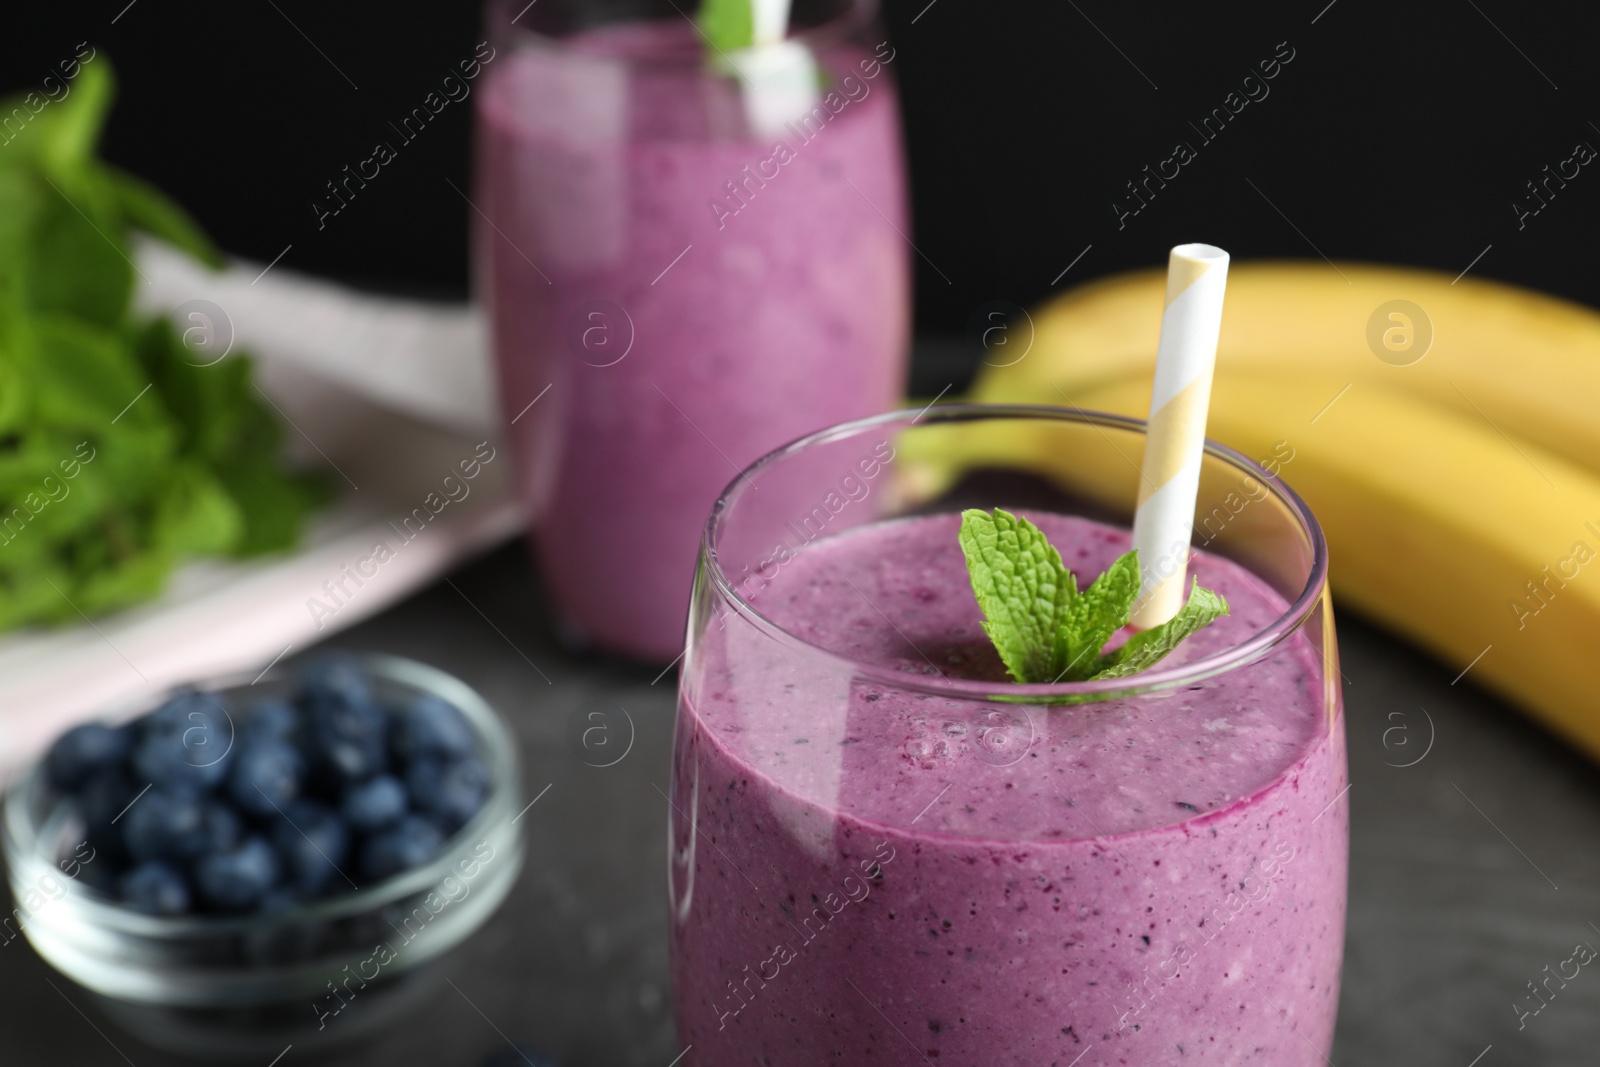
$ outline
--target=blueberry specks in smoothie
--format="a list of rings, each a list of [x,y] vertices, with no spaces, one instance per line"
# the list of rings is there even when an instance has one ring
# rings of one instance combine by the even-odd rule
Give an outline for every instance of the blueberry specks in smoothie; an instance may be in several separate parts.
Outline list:
[[[699,652],[704,683],[686,688],[678,749],[677,806],[689,811],[688,784],[699,780],[698,833],[718,846],[698,849],[692,914],[676,929],[674,962],[684,1039],[702,1063],[921,1062],[884,1025],[903,1031],[931,1063],[993,1067],[1067,1066],[1091,1044],[1104,1044],[1082,1063],[1299,1065],[1331,1036],[1332,1004],[1344,875],[1341,828],[1311,819],[1342,786],[1343,746],[1322,705],[1321,657],[1302,633],[1291,634],[1271,656],[1159,699],[1023,709],[1031,758],[995,762],[974,741],[995,704],[925,686],[897,688],[835,667],[804,673],[791,649],[735,629],[713,632]],[[763,591],[763,614],[790,634],[875,670],[908,667],[907,679],[929,677],[925,651],[951,679],[997,657],[967,583],[956,515],[928,515],[865,526],[808,543]],[[1289,605],[1237,564],[1199,550],[1190,573],[1235,608],[1172,652],[1190,661],[1237,646]],[[777,904],[784,892],[837,885],[858,839],[890,841],[900,857],[848,883],[867,898],[824,924]],[[1128,533],[1078,518],[1034,514],[1031,519],[1082,573],[1103,572],[1128,548]],[[761,984],[739,968],[789,942],[804,955]],[[1242,975],[1297,1021],[1298,1034],[1269,1008],[1230,995]],[[745,859],[771,902],[758,905],[733,865]],[[1293,842],[1294,858],[1262,874],[1274,842]],[[749,1005],[723,1028],[717,1012],[731,1009],[729,981]],[[735,795],[720,787],[733,777],[749,783]]]

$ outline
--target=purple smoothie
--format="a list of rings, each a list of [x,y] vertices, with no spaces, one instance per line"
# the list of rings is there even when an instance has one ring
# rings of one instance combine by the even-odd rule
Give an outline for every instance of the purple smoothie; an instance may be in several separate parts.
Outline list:
[[[701,1066],[859,1064],[1013,1065],[1320,1064],[1331,1046],[1342,949],[1346,883],[1346,774],[1342,714],[1318,648],[1298,630],[1253,664],[1156,695],[1052,709],[980,702],[878,683],[727,617],[709,625],[685,672],[674,772],[673,971],[680,1037]],[[847,658],[919,676],[1004,678],[981,624],[957,540],[957,514],[870,525],[802,546],[749,602],[794,637]],[[1192,637],[1163,666],[1213,655],[1264,630],[1287,611],[1284,600],[1236,563],[1197,551],[1190,571],[1229,600],[1233,613]],[[1127,531],[1075,518],[1032,514],[1084,585],[1129,546]]]
[[[756,457],[804,432],[895,407],[902,389],[910,307],[907,223],[891,49],[840,45],[818,52],[830,88],[814,112],[773,136],[749,131],[735,82],[707,72],[702,42],[684,19],[595,30],[548,47],[502,48],[479,95],[478,250],[506,414],[537,554],[559,610],[574,635],[618,652],[664,662],[679,655],[701,524],[727,479]]]

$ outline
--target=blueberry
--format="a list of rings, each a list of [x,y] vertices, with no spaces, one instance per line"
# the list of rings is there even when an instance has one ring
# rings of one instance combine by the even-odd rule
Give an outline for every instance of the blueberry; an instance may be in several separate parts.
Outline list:
[[[222,802],[213,800],[204,803],[202,811],[202,830],[203,844],[196,854],[207,854],[235,849],[244,835],[244,825],[240,817],[232,807]]]
[[[141,786],[137,788],[120,768],[112,768],[103,771],[89,780],[76,801],[85,822],[88,836],[105,840],[115,839],[120,843],[121,831],[120,822],[113,824],[140,792]]]
[[[417,764],[408,772],[407,783],[413,806],[419,811],[432,816],[448,830],[453,831],[464,825],[482,806],[488,790],[488,774],[482,762],[474,757],[444,763],[427,761]]]
[[[285,885],[306,897],[316,896],[334,881],[345,882],[340,872],[349,852],[349,832],[332,809],[311,801],[301,800],[285,808],[283,815],[275,815],[271,822],[271,839],[282,863]]]
[[[399,712],[394,725],[394,746],[397,756],[409,762],[427,757],[450,758],[467,756],[475,752],[475,739],[469,723],[458,709],[432,694],[421,694]]]
[[[76,791],[87,783],[93,775],[118,763],[128,754],[132,739],[130,731],[98,722],[90,722],[73,727],[57,739],[47,754],[45,763],[50,782],[58,789],[68,792]]]
[[[353,704],[335,701],[324,701],[313,704],[307,715],[306,732],[306,749],[313,756],[319,776],[331,787],[368,778],[387,769],[387,757],[389,717],[383,709],[374,704]]]
[[[354,830],[365,832],[380,830],[398,821],[406,811],[408,800],[406,789],[399,780],[389,775],[380,775],[345,790],[340,810],[343,819]]]
[[[408,815],[393,827],[368,839],[361,851],[361,866],[363,874],[370,879],[380,879],[421,866],[433,858],[443,845],[443,833],[432,821],[416,815]]]
[[[340,784],[366,778],[387,768],[388,714],[374,703],[370,680],[359,662],[346,654],[322,658],[308,666],[302,673],[296,699],[306,714],[305,735],[308,754],[314,754],[315,767],[324,785],[336,791]]]
[[[199,691],[191,687],[185,687],[175,692],[162,704],[135,721],[140,731],[163,730],[174,728],[181,729],[189,724],[188,715],[191,711],[203,711],[209,707]]]
[[[294,707],[285,700],[273,698],[257,702],[239,725],[240,740],[254,740],[270,738],[291,743],[299,725],[299,716]]]
[[[337,707],[367,707],[373,703],[371,684],[366,672],[357,659],[349,655],[333,654],[319,659],[309,664],[301,673],[298,690],[298,699],[308,710],[317,711]]]
[[[235,850],[203,856],[195,866],[195,877],[200,896],[212,908],[223,911],[238,911],[247,909],[256,904],[272,889],[279,878],[280,868],[278,857],[264,839],[253,836],[245,839]]]
[[[152,915],[176,915],[189,911],[191,894],[189,887],[182,873],[168,864],[158,861],[150,861],[137,866],[122,876],[119,885],[119,895],[132,909]]]
[[[273,815],[299,796],[305,772],[304,761],[298,751],[281,739],[261,738],[247,741],[233,760],[227,781],[227,792],[236,805],[246,813],[261,816]]]
[[[360,723],[349,722],[349,717],[357,713],[347,713],[345,722],[314,727],[307,748],[313,754],[316,779],[324,790],[334,794],[344,786],[387,771],[389,767],[382,739],[384,723],[362,714],[368,721]]]
[[[136,861],[184,859],[198,854],[206,844],[204,801],[189,792],[172,792],[158,788],[151,788],[133,802],[119,820],[126,849]]]
[[[234,737],[232,721],[220,701],[213,696],[190,691],[179,694],[142,720],[132,758],[132,766],[137,776],[167,788],[207,789],[219,783],[227,773],[231,759]]]

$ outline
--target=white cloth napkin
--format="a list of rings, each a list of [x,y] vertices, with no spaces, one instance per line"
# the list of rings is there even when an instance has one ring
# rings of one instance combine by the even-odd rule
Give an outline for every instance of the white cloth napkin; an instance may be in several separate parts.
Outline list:
[[[222,329],[262,361],[292,363],[396,411],[470,434],[490,433],[499,425],[485,328],[477,307],[370,296],[278,266],[240,261],[217,273],[157,241],[144,241],[137,252],[140,271],[147,283],[137,286],[136,302],[142,310],[164,314],[182,308],[177,317],[178,328]],[[207,303],[225,316],[221,323],[205,321],[213,314]]]

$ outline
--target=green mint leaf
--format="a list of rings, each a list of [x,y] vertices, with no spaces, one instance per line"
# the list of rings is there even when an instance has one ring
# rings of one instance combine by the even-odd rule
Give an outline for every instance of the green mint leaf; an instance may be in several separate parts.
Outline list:
[[[171,478],[156,500],[150,530],[152,544],[175,557],[205,554],[223,554],[231,551],[240,539],[243,529],[243,515],[227,491],[212,473],[192,462],[181,462],[173,468]]]
[[[160,593],[175,562],[174,558],[157,546],[108,563],[102,568],[85,573],[70,585],[62,586],[63,591],[70,591],[71,600],[87,615],[99,614],[146,600]],[[74,621],[79,617],[69,608],[67,612],[60,612],[56,621]]]
[[[1127,625],[1133,603],[1142,585],[1136,548],[1121,556],[1070,604],[1058,628],[1056,681],[1081,681],[1093,676],[1100,666],[1100,651],[1115,633]]]
[[[1119,649],[1101,658],[1093,679],[1125,677],[1146,670],[1170,652],[1184,639],[1229,612],[1227,602],[1218,594],[1201,586],[1195,578],[1189,599],[1177,615],[1167,622],[1135,634]]]
[[[242,455],[217,470],[218,476],[225,484],[244,519],[242,533],[229,554],[243,558],[290,549],[297,544],[306,513],[337,495],[328,479],[315,476],[286,476],[270,455],[255,456]]]
[[[119,214],[109,188],[99,175],[85,171],[69,178],[59,177],[52,186],[41,174],[37,196],[38,208],[31,235],[31,247],[22,250],[27,264],[26,290],[32,311],[77,317],[104,327],[114,327],[126,316],[136,276],[119,223]]]
[[[975,596],[984,614],[983,627],[1014,680],[1025,683],[1050,681],[1055,673],[1056,646],[1060,622],[1077,593],[1074,579],[1041,531],[1030,522],[997,508],[991,515],[978,510],[963,511],[959,538]]]
[[[1188,602],[1171,621],[1133,635],[1123,646],[1108,654],[1100,654],[1107,642],[1126,625],[1142,584],[1137,549],[1123,554],[1087,588],[1079,592],[1076,579],[1041,530],[1026,519],[997,508],[990,514],[977,510],[964,511],[958,536],[977,603],[984,614],[983,627],[1012,677],[1019,683],[1049,683],[1125,677],[1149,669],[1186,638],[1230,611],[1224,598],[1195,581]]]
[[[279,462],[279,420],[253,388],[249,361],[241,354],[201,367],[171,322],[146,320],[130,309],[136,279],[130,231],[143,230],[214,264],[218,254],[192,219],[153,187],[104,163],[95,151],[115,90],[108,59],[85,60],[69,94],[44,106],[25,96],[0,105],[0,115],[11,116],[0,138],[0,446],[0,510],[13,524],[0,542],[0,630],[29,623],[69,623],[157,594],[175,565],[197,554],[244,556],[291,547],[308,511],[328,496],[324,483],[291,473]]]
[[[20,153],[36,161],[58,181],[96,167],[95,150],[111,108],[116,86],[108,59],[98,58],[82,65],[78,76],[72,80],[70,93],[59,102],[44,107],[15,137]],[[4,102],[4,114],[11,115],[20,101],[15,98]]]
[[[712,48],[723,53],[750,48],[754,45],[754,29],[753,0],[703,0],[697,15],[698,26]]]

